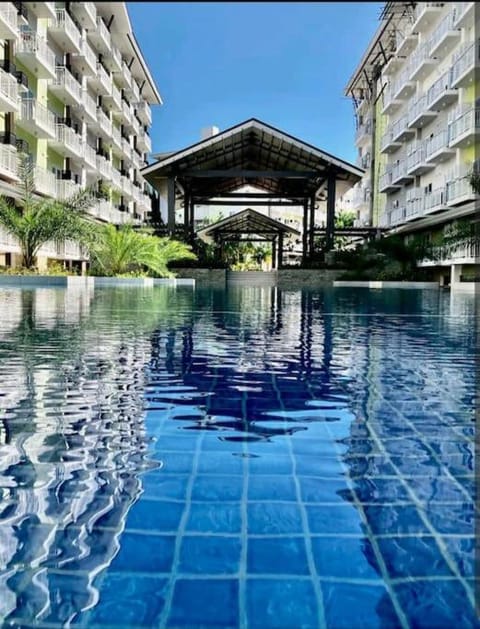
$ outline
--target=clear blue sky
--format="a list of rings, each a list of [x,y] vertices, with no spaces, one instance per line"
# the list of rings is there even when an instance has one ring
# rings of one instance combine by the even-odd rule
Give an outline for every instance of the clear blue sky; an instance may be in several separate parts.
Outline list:
[[[353,105],[343,94],[344,88],[378,25],[378,18],[383,2],[328,3],[276,2],[185,2],[127,2],[128,8],[135,34],[162,96],[165,105],[153,107],[152,145],[154,153],[179,149],[199,141],[201,127],[216,125],[222,130],[254,116],[348,161],[355,161]]]

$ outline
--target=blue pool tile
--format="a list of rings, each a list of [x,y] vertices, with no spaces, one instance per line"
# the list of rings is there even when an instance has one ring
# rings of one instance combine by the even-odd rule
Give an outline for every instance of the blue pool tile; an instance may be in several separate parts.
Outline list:
[[[126,529],[139,529],[149,531],[176,531],[185,507],[182,503],[170,501],[163,501],[142,499],[131,508],[127,516],[126,525]]]
[[[475,507],[473,503],[465,502],[451,505],[445,505],[429,504],[427,510],[427,515],[431,523],[436,530],[442,534],[456,534],[473,535],[475,531]]]
[[[192,470],[194,457],[193,453],[171,452],[164,452],[160,450],[156,454],[156,458],[160,458],[162,460],[163,464],[162,470],[164,474],[190,474]]]
[[[232,455],[232,453],[224,452],[226,453],[216,453],[215,456],[202,456],[199,461],[197,471],[200,474],[211,474],[230,475],[230,474],[243,475],[244,459]]]
[[[307,505],[307,511],[309,527],[312,534],[324,534],[328,533],[347,534],[363,534],[363,523],[359,512],[354,506],[348,505],[315,506]]]
[[[178,569],[179,573],[188,574],[233,574],[238,572],[239,568],[241,548],[241,541],[239,537],[205,536],[197,536],[189,535],[183,537],[180,553],[180,560]]]
[[[148,535],[125,532],[119,538],[120,548],[112,563],[110,569],[113,571],[130,572],[141,572],[164,573],[169,572],[172,566],[175,544],[175,536]]]
[[[99,591],[99,600],[96,606],[91,610],[89,619],[88,626],[128,627],[153,627],[158,623],[165,601],[165,593],[168,583],[167,579],[152,577],[113,575],[108,573],[100,582]]]
[[[313,584],[310,580],[278,579],[269,579],[249,578],[246,584],[246,600],[248,625],[249,629],[318,629],[319,624],[318,615],[318,605]]]
[[[197,475],[194,481],[191,498],[195,501],[236,501],[241,499],[243,490],[243,477],[239,476],[201,475]]]
[[[471,578],[475,577],[475,562],[476,546],[474,537],[468,537],[464,538],[456,537],[452,537],[444,536],[443,540],[447,548],[448,553],[453,559],[458,567],[460,574],[466,578]]]
[[[395,475],[395,472],[391,464],[382,456],[375,455],[373,456],[366,456],[344,457],[344,463],[350,477],[355,478],[369,476],[373,477],[380,476],[386,476]]]
[[[429,533],[429,531],[424,523],[420,518],[418,510],[412,506],[384,506],[365,506],[364,509],[367,521],[375,535],[384,535]]]
[[[266,456],[261,456],[249,459],[248,467],[251,475],[259,474],[260,475],[279,475],[284,474],[291,475],[293,472],[293,464],[291,458],[285,455],[273,456],[268,455]]]
[[[324,479],[315,477],[300,476],[299,481],[302,501],[312,503],[326,503],[337,502],[342,503],[352,501],[352,494],[345,480]]]
[[[145,474],[142,478],[142,485],[143,489],[142,498],[154,498],[178,500],[184,500],[186,496],[188,482],[190,477],[186,475],[167,475],[161,471]]]
[[[411,502],[411,499],[406,488],[401,482],[399,478],[392,479],[374,478],[360,478],[353,481],[353,488],[359,502],[364,503],[376,503],[381,504],[386,503],[407,502]]]
[[[378,538],[378,544],[388,572],[391,578],[401,578],[435,576],[454,576],[434,538],[427,536],[416,536],[418,537]]]
[[[331,478],[343,478],[346,474],[346,469],[339,458],[330,457],[326,458],[316,456],[304,455],[298,455],[296,458],[296,474],[300,476],[315,476]]]
[[[198,579],[178,579],[175,584],[172,606],[167,623],[168,628],[203,629],[213,627],[221,629],[232,629],[239,626],[238,582],[233,579]]]
[[[372,579],[381,579],[378,564],[370,541],[366,537],[350,538],[316,537],[315,535],[312,539],[312,551],[317,573],[321,577]]]
[[[427,478],[408,478],[407,482],[417,498],[421,501],[456,502],[463,502],[467,501],[467,497],[459,484],[452,479],[446,476]]]
[[[189,517],[187,522],[186,529],[189,532],[196,532],[220,534],[230,534],[239,533],[241,529],[241,517],[239,504],[231,503],[222,503],[211,502],[207,503],[192,503],[190,509]]]
[[[412,627],[420,629],[441,629],[457,627],[463,629],[480,629],[480,620],[476,617],[474,609],[468,598],[465,589],[457,580],[439,580],[427,581],[416,580],[410,583],[399,584],[394,587],[400,604],[409,620]]]
[[[248,486],[248,500],[263,500],[296,501],[297,499],[295,482],[293,476],[281,475],[250,475]]]
[[[290,537],[260,538],[249,538],[248,542],[247,563],[247,571],[251,574],[276,574],[305,575],[309,574],[309,570],[306,553],[305,542],[302,537]]]
[[[323,594],[326,623],[328,629],[400,629],[401,625],[392,603],[391,599],[384,585],[368,585],[322,582],[321,586]]]
[[[267,502],[261,503],[250,503],[247,508],[248,522],[248,533],[252,535],[293,534],[302,532],[302,522],[300,508],[295,504]]]

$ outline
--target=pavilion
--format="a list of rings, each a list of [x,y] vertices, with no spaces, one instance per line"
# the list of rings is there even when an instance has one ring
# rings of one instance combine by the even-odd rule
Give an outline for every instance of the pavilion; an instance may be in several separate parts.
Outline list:
[[[167,154],[142,170],[142,174],[159,193],[160,214],[166,218],[168,234],[176,234],[175,214],[177,206],[183,207],[183,231],[192,242],[194,235],[195,205],[250,205],[303,206],[302,255],[304,259],[313,253],[315,232],[325,232],[325,251],[333,248],[335,212],[335,201],[362,178],[364,170],[254,118],[246,121],[179,151]],[[324,231],[315,227],[315,212],[320,202],[326,202],[326,223]],[[278,245],[277,259],[281,264],[283,231],[277,227],[275,237]],[[248,184],[260,191],[248,194],[238,190]],[[240,219],[236,221],[236,232],[242,223]]]

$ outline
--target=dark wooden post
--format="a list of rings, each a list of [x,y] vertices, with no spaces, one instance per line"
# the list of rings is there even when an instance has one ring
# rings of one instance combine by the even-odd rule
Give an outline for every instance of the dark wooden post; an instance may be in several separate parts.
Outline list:
[[[314,252],[314,238],[315,216],[315,195],[312,195],[310,199],[310,221],[309,244],[309,255],[312,256]]]
[[[277,247],[276,238],[275,236],[272,240],[272,270],[277,268]]]
[[[175,181],[173,177],[169,177],[167,183],[167,197],[168,219],[167,226],[169,235],[173,237],[175,230]]]
[[[308,252],[308,200],[304,198],[303,209],[303,223],[302,246],[302,259],[303,263],[306,260]]]
[[[185,190],[184,197],[184,230],[185,238],[189,238],[190,231],[189,208],[190,200],[190,196],[188,190]]]
[[[335,172],[330,172],[328,176],[327,191],[327,206],[326,229],[326,239],[325,248],[327,252],[333,249],[334,240],[335,218],[335,206],[336,184],[336,176]]]
[[[283,260],[283,236],[284,236],[283,232],[280,232],[278,238],[278,260],[277,267],[279,270],[282,266]]]

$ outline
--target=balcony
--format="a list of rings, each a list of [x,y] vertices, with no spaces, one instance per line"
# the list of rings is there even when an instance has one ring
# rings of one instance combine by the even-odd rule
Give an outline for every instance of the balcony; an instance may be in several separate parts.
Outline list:
[[[415,7],[415,19],[411,29],[417,32],[421,32],[432,25],[441,14],[443,5],[445,3],[422,2],[418,2]]]
[[[408,126],[413,129],[416,128],[421,128],[433,120],[439,113],[435,111],[430,111],[427,107],[427,96],[423,96],[411,106],[408,111]]]
[[[121,174],[120,178],[121,188],[124,196],[130,199],[133,198],[132,185],[129,179]]]
[[[97,107],[98,132],[103,138],[110,139],[112,132],[112,123],[110,119],[103,110],[99,107]]]
[[[112,89],[110,94],[104,96],[103,101],[108,108],[115,114],[117,115],[122,112],[122,107],[121,94],[119,89],[112,81]]]
[[[107,179],[108,181],[111,177],[112,168],[111,166],[111,162],[104,157],[100,155],[96,155],[96,168],[100,175],[102,179]]]
[[[410,79],[410,66],[407,66],[400,74],[393,84],[393,98],[402,100],[409,97],[411,93],[415,90],[415,82]]]
[[[18,84],[16,78],[11,74],[6,72],[0,68],[0,112],[17,112],[18,108]]]
[[[9,2],[2,2],[0,5],[0,39],[17,40],[19,33],[17,21],[17,10],[13,3]]]
[[[358,125],[355,136],[355,143],[358,147],[370,144],[371,143],[372,125],[371,119],[368,119],[365,123]]]
[[[132,84],[132,77],[131,72],[124,60],[122,63],[122,70],[119,74],[119,78],[122,82],[122,87],[126,88],[130,88]]]
[[[122,147],[121,140],[121,133],[120,129],[112,125],[112,128],[111,139],[113,143],[113,147],[121,151]]]
[[[95,100],[90,96],[86,90],[82,90],[82,96],[81,103],[75,107],[75,113],[78,118],[83,121],[87,122],[88,125],[95,129],[98,123],[97,118],[97,106]]]
[[[467,87],[475,81],[475,71],[480,61],[480,46],[478,40],[466,46],[453,60],[453,64],[451,70],[452,75],[451,80],[451,84],[452,88]]]
[[[478,197],[471,187],[465,172],[464,172],[448,181],[446,187],[446,202],[448,206],[454,206],[463,204],[469,202],[476,201]]]
[[[82,88],[80,84],[73,76],[67,68],[63,66],[59,66],[56,70],[56,77],[53,83],[48,88],[63,102],[69,105],[80,105],[82,102]]]
[[[386,207],[384,214],[380,218],[379,222],[381,227],[392,227],[396,226],[405,222],[406,213],[406,209],[405,205],[397,207]]]
[[[405,157],[392,164],[391,171],[391,180],[393,185],[404,184],[408,182],[414,178],[407,173],[407,163]]]
[[[131,128],[131,125],[133,117],[133,110],[130,104],[128,104],[123,98],[121,102],[122,108],[122,120],[124,124]]]
[[[447,209],[446,200],[446,189],[442,187],[434,190],[431,193],[425,194],[424,201],[424,214],[429,214],[434,213],[441,210]]]
[[[94,173],[97,171],[97,160],[96,149],[91,146],[87,143],[83,143],[83,160],[87,171]]]
[[[68,179],[56,179],[56,197],[62,200],[69,199],[81,191],[81,186],[73,181]]]
[[[122,190],[121,189],[121,177],[120,173],[116,168],[112,167],[111,172],[111,181],[115,188]]]
[[[86,38],[82,36],[80,43],[80,52],[72,55],[72,65],[79,69],[82,74],[86,76],[93,76],[97,71],[97,60],[94,52]]]
[[[117,47],[112,44],[110,54],[106,56],[103,60],[103,62],[109,71],[114,72],[122,72],[122,58],[121,53]]]
[[[16,124],[21,128],[25,130],[29,133],[39,138],[48,139],[53,139],[56,137],[55,120],[55,115],[46,107],[33,98],[22,99],[20,104],[19,115]]]
[[[103,54],[109,54],[111,49],[111,36],[109,31],[102,17],[97,16],[96,23],[96,29],[92,29],[88,34],[89,38],[90,38],[97,50]]]
[[[122,137],[121,140],[121,146],[124,159],[130,163],[132,162],[132,155],[133,151],[132,147],[128,141],[126,139]]]
[[[410,175],[420,175],[432,169],[434,165],[426,161],[425,143],[413,143],[407,147],[407,173]]]
[[[0,144],[0,177],[10,180],[18,181],[17,171],[18,161],[16,148],[10,145]]]
[[[55,7],[55,2],[22,2],[30,13],[30,11],[34,14],[39,18],[45,19],[45,18],[54,20],[56,18]]]
[[[418,41],[418,33],[414,31],[411,31],[404,34],[397,30],[396,33],[396,47],[395,54],[401,57],[407,57],[414,50],[417,45]]]
[[[55,64],[55,56],[53,52],[49,47],[46,40],[40,37],[33,31],[21,31],[16,54],[16,58],[38,78],[43,79],[54,79],[56,75]]]
[[[404,115],[393,124],[391,130],[392,138],[393,142],[398,143],[403,143],[410,138],[415,135],[415,131],[408,127],[408,116]]]
[[[96,74],[88,78],[89,84],[94,88],[96,92],[102,95],[110,95],[112,90],[112,79],[111,77],[100,62],[97,62],[96,69],[97,67]]]
[[[35,191],[39,194],[49,197],[56,197],[56,179],[55,174],[44,169],[38,166],[35,166],[34,171],[34,185]]]
[[[456,3],[457,9],[454,24],[456,28],[466,27],[471,24],[474,24],[475,21],[474,16],[475,2],[460,2]]]
[[[137,147],[143,152],[150,153],[152,149],[151,138],[145,130],[141,130],[137,136]]]
[[[71,2],[70,4],[72,12],[77,20],[83,28],[90,30],[95,30],[97,26],[97,16],[96,7],[94,2]]]
[[[136,114],[143,124],[150,126],[152,123],[152,117],[150,105],[145,101],[138,101],[134,106]]]
[[[480,134],[480,109],[471,107],[461,113],[459,112],[449,124],[448,128],[449,146],[453,148],[464,148],[469,146],[478,141]]]
[[[401,141],[396,142],[393,140],[392,127],[390,127],[384,134],[381,139],[380,147],[380,151],[387,154],[392,153],[399,149],[402,145]]]
[[[61,123],[56,123],[56,135],[55,139],[50,141],[51,146],[60,154],[66,157],[75,158],[79,158],[83,156],[83,147],[80,135],[75,132],[71,127]]]
[[[455,149],[449,147],[448,142],[448,130],[446,129],[430,137],[425,139],[425,158],[428,163],[438,163],[446,160],[455,155]]]
[[[452,88],[451,83],[452,73],[450,69],[442,75],[427,91],[427,106],[430,111],[437,110],[452,104],[458,99],[458,93],[457,89]]]
[[[423,80],[432,70],[437,65],[437,61],[430,53],[430,45],[428,41],[412,54],[410,61],[410,74],[409,76],[411,80]]]
[[[130,84],[125,87],[125,93],[128,99],[133,102],[138,102],[140,99],[140,93],[139,88],[134,78],[132,77]]]
[[[379,191],[383,193],[393,192],[401,188],[401,184],[393,184],[392,170],[392,166],[388,165],[384,173],[380,176],[379,183]]]
[[[393,83],[390,83],[385,86],[383,93],[383,102],[382,109],[381,113],[385,115],[391,115],[402,105],[403,101],[399,98],[394,98],[393,91],[395,88]]]
[[[66,9],[56,9],[56,16],[55,20],[51,20],[49,24],[49,34],[51,37],[64,52],[73,53],[80,53],[80,48],[81,36],[77,27]]]
[[[456,13],[455,8],[442,18],[439,24],[432,34],[429,41],[430,45],[430,55],[432,56],[437,55],[437,53],[441,54],[442,58],[445,58],[457,44],[460,40],[461,36],[461,32],[455,25]]]

